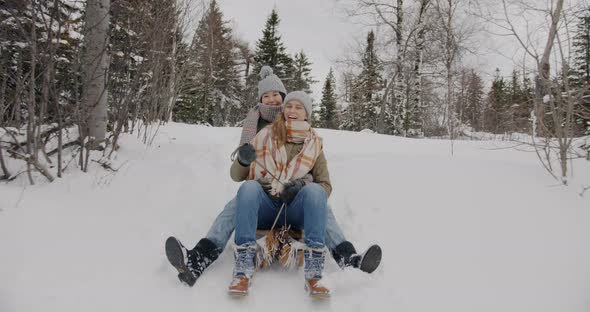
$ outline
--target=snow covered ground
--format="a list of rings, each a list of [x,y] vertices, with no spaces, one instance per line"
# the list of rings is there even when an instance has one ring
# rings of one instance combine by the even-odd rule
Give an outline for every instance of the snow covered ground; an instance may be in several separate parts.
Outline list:
[[[377,271],[370,275],[354,270],[340,271],[330,257],[327,262],[326,281],[333,293],[331,299],[319,302],[309,299],[303,290],[303,272],[274,269],[256,274],[249,297],[236,300],[226,294],[233,266],[233,255],[228,248],[192,289],[180,284],[164,253],[164,241],[171,234],[192,245],[206,233],[215,216],[240,186],[229,178],[229,156],[239,139],[239,129],[171,124],[161,128],[153,146],[147,148],[131,135],[124,135],[114,167],[122,166],[117,173],[108,172],[94,162],[86,175],[72,167],[64,178],[48,185],[40,178],[37,186],[28,186],[25,177],[14,183],[0,185],[0,312],[55,311],[63,312],[148,311],[391,311],[514,312],[533,311],[590,312],[590,191],[583,197],[579,196],[582,184],[590,185],[590,161],[575,161],[576,174],[569,187],[560,186],[542,169],[534,153],[502,148],[510,142],[456,141],[452,156],[449,141],[408,139],[374,134],[321,130],[334,188],[330,201],[347,236],[360,250],[378,242],[383,248],[383,261]]]

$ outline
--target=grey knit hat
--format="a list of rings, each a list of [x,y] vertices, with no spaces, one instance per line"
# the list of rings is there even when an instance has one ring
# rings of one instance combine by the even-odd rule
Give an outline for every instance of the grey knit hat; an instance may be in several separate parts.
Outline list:
[[[283,99],[287,92],[283,84],[279,78],[273,72],[272,68],[268,66],[263,66],[261,69],[259,74],[260,80],[258,83],[258,98],[260,102],[263,94],[270,91],[276,91],[282,93]]]
[[[308,94],[303,91],[293,91],[288,94],[284,100],[283,105],[283,111],[285,106],[289,101],[293,100],[297,100],[301,102],[303,104],[307,114],[308,119],[310,118],[312,111],[312,100]]]

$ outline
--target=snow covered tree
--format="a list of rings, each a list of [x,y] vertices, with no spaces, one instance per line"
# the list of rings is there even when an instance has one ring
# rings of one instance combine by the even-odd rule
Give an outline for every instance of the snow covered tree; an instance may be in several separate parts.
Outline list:
[[[26,104],[19,100],[21,92],[30,73],[32,57],[36,60],[36,72],[44,75],[34,75],[37,79],[35,95],[41,96],[43,92],[43,87],[56,93],[55,97],[59,99],[64,109],[72,110],[67,104],[74,104],[75,93],[74,82],[78,77],[75,71],[75,61],[79,52],[80,41],[83,22],[81,18],[83,5],[62,0],[56,1],[0,1],[0,20],[4,21],[0,25],[0,62],[5,70],[0,71],[0,81],[6,80],[5,98],[15,100],[6,102],[5,114],[0,117],[5,119],[12,126],[23,125],[22,110],[27,108]],[[55,122],[57,117],[57,105],[46,105],[42,122]],[[36,39],[35,44],[36,55],[32,55],[31,28],[33,21],[31,11],[34,7],[36,13],[35,24]],[[55,104],[53,92],[46,92],[46,100]]]
[[[423,116],[426,105],[422,100],[423,94],[423,77],[424,55],[426,48],[426,34],[429,30],[428,22],[427,18],[431,4],[431,0],[418,0],[418,11],[414,28],[416,35],[415,37],[410,36],[411,48],[410,54],[412,55],[414,65],[409,74],[407,89],[410,96],[406,99],[407,103],[403,117],[403,132],[406,136],[410,135],[415,136],[423,135],[424,129],[423,120]]]
[[[580,13],[578,19],[572,43],[574,56],[573,64],[571,67],[570,72],[573,84],[578,85],[590,84],[590,8],[587,8]]]
[[[527,132],[530,128],[530,115],[532,108],[532,101],[533,93],[531,83],[527,77],[521,78],[520,74],[514,69],[510,79],[504,79],[500,74],[499,69],[496,69],[496,73],[490,90],[487,96],[487,105],[485,109],[482,113],[484,130],[495,133],[514,132]]]
[[[484,88],[482,79],[473,69],[469,70],[463,69],[460,74],[458,84],[459,82],[459,91],[456,97],[456,103],[455,108],[460,124],[466,125],[470,126],[474,131],[481,131],[481,114],[483,107],[483,102]]]
[[[523,77],[515,70],[513,70],[510,83],[508,89],[508,98],[510,114],[510,122],[509,131],[513,131],[525,133],[530,129],[530,115],[532,108],[531,104],[533,93],[530,81],[527,77]]]
[[[328,76],[326,77],[322,91],[322,98],[320,103],[319,120],[319,126],[324,128],[331,129],[338,129],[338,115],[336,98],[335,89],[336,83],[333,72],[331,67]]]
[[[583,92],[582,102],[576,115],[577,133],[584,134],[590,134],[590,46],[590,8],[586,8],[579,13],[577,24],[574,35],[572,44],[573,48],[573,64],[570,73],[573,87],[578,89],[578,92]]]
[[[137,121],[141,120],[142,128],[136,128],[144,133],[144,141],[148,142],[147,129],[152,123],[170,120],[171,111],[179,88],[177,81],[183,77],[179,73],[178,64],[185,64],[179,58],[182,43],[181,26],[179,20],[182,10],[176,6],[176,0],[119,0],[114,2],[112,10],[111,51],[111,62],[109,86],[110,92],[110,125],[114,131],[114,141],[118,138],[118,134],[122,131],[127,131],[129,123],[133,132]]]
[[[496,69],[496,73],[490,90],[487,96],[487,104],[485,114],[485,122],[484,127],[486,131],[494,133],[501,133],[505,131],[503,118],[508,107],[507,100],[507,87],[505,82],[498,69]]]
[[[0,126],[11,126],[20,129],[26,128],[26,144],[24,149],[15,141],[15,148],[9,149],[13,157],[18,158],[27,162],[29,181],[33,183],[31,168],[35,168],[50,180],[54,179],[40,159],[39,155],[51,135],[56,135],[59,139],[57,151],[61,151],[61,133],[63,122],[72,123],[75,99],[78,98],[78,89],[74,87],[78,79],[76,64],[80,37],[81,21],[80,17],[83,5],[62,0],[44,1],[6,1],[0,1],[0,65],[0,103]],[[61,161],[59,152],[57,165],[58,177],[61,173]]]
[[[263,65],[267,65],[273,68],[273,72],[282,80],[288,92],[292,90],[291,79],[294,69],[293,60],[288,53],[287,53],[278,30],[278,28],[280,21],[277,11],[273,9],[266,22],[263,32],[263,37],[257,41],[254,58],[256,62],[254,73],[258,73]]]
[[[379,111],[381,104],[381,99],[383,87],[383,81],[381,77],[381,66],[375,46],[375,36],[372,30],[367,35],[366,47],[361,57],[362,68],[360,73],[355,79],[351,102],[344,115],[343,129],[359,131],[366,128],[376,130]]]
[[[466,108],[464,114],[470,125],[475,131],[481,131],[482,127],[482,120],[484,105],[484,87],[482,78],[473,69],[469,74],[467,82],[466,103]]]
[[[238,53],[232,37],[231,30],[227,22],[223,20],[223,15],[216,1],[212,0],[209,8],[199,23],[196,32],[190,51],[189,64],[191,76],[187,77],[186,90],[183,94],[178,104],[174,120],[193,123],[206,123],[216,126],[226,125],[226,111],[232,106],[239,105],[240,87],[239,75],[236,68]]]

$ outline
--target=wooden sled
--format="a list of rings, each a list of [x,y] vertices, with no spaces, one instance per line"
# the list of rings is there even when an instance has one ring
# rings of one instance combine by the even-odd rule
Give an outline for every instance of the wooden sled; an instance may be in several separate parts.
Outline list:
[[[302,267],[304,263],[304,246],[303,242],[304,234],[303,230],[293,230],[288,227],[283,227],[270,230],[256,230],[257,243],[260,249],[258,253],[257,269],[264,269],[269,267],[274,263],[278,263],[285,268],[293,268]]]

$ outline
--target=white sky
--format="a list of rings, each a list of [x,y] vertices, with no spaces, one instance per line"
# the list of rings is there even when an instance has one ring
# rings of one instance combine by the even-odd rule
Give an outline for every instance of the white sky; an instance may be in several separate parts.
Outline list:
[[[319,101],[323,82],[329,71],[333,59],[341,55],[343,50],[350,44],[353,38],[363,36],[366,30],[360,25],[356,25],[345,19],[332,0],[299,0],[295,1],[285,0],[257,0],[253,1],[237,0],[217,0],[226,19],[233,21],[233,27],[236,34],[243,39],[249,42],[251,47],[255,46],[256,41],[261,38],[264,25],[273,8],[277,9],[280,19],[279,30],[288,53],[293,54],[301,50],[305,52],[312,63],[312,74],[317,83],[312,86],[314,93],[315,100]]]

